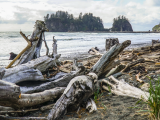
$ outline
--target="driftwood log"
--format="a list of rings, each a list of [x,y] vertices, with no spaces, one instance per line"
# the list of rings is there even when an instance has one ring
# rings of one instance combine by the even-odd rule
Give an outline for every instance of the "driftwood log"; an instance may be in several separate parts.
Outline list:
[[[103,85],[102,88],[108,91],[110,91],[114,94],[118,95],[127,96],[128,96],[136,98],[146,100],[144,101],[148,100],[149,94],[148,92],[145,92],[140,89],[130,85],[127,83],[122,79],[123,80],[118,80],[112,76],[110,76],[109,79],[115,83],[113,85],[113,83],[108,81],[104,79],[103,78],[102,82],[107,84],[107,85]],[[111,86],[111,89],[109,90],[108,85]]]
[[[111,48],[105,53],[104,54],[95,65],[91,68],[91,72],[93,72],[98,76],[106,75],[106,74],[113,68],[109,66],[114,62],[115,59],[118,55],[120,53],[128,46],[132,43],[130,42],[132,41],[128,40],[126,41],[125,41],[121,44],[117,44],[115,45]]]
[[[57,98],[62,94],[65,89],[65,87],[59,87],[48,90],[46,90],[42,92],[30,94],[21,94],[20,87],[16,85],[15,84],[0,80],[0,88],[1,92],[0,97],[0,105],[14,108],[15,109],[21,108],[28,107],[41,104],[42,103],[52,100],[56,99]]]
[[[67,108],[74,109],[76,109],[77,110],[80,105],[83,101],[87,101],[90,96],[93,95],[94,91],[94,82],[97,78],[97,75],[94,73],[89,73],[87,76],[83,75],[82,76],[78,76],[72,79],[70,82],[62,95],[55,104],[52,109],[48,116],[48,120],[58,120],[60,116],[64,115],[67,111]]]
[[[66,87],[70,81],[72,79],[77,76],[82,75],[83,75],[85,71],[85,67],[83,66],[76,66],[78,65],[76,60],[74,60],[74,64],[76,64],[72,66],[75,66],[77,71],[72,71],[72,72],[67,74],[60,78],[56,80],[54,80],[54,77],[47,80],[51,81],[52,82],[48,82],[41,85],[33,88],[23,92],[26,93],[30,93],[41,92],[45,90],[51,89],[57,87]],[[53,80],[55,81],[52,81]]]
[[[46,80],[43,76],[41,72],[43,72],[50,67],[56,66],[57,63],[59,63],[59,60],[54,58],[50,58],[47,56],[43,56],[41,57],[40,57],[36,59],[30,61],[24,64],[21,64],[9,69],[1,68],[0,72],[4,71],[3,72],[3,77],[1,74],[1,78],[2,80],[14,83],[23,82],[21,81],[36,80]]]

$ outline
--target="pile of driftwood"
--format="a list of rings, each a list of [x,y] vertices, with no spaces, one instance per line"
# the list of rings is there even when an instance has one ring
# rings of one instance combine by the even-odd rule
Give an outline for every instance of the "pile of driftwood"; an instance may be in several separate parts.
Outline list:
[[[67,60],[62,62],[59,60],[60,56],[57,52],[57,46],[56,41],[57,40],[53,39],[53,51],[50,56],[49,51],[47,44],[45,40],[44,33],[47,29],[43,21],[39,21],[37,20],[32,34],[29,40],[21,31],[20,33],[25,40],[26,40],[28,44],[26,48],[20,52],[14,60],[5,68],[0,68],[0,110],[0,119],[27,119],[31,120],[32,119],[57,120],[67,112],[67,110],[77,110],[83,103],[89,111],[89,112],[93,112],[97,110],[96,105],[92,99],[92,97],[95,91],[100,88],[101,89],[109,90],[109,85],[111,88],[111,92],[117,95],[131,96],[132,97],[139,98],[144,97],[144,100],[147,100],[149,94],[136,87],[130,85],[123,80],[118,80],[117,78],[127,73],[135,73],[138,81],[143,83],[144,81],[140,79],[140,73],[142,74],[146,72],[146,68],[135,66],[141,63],[147,62],[156,64],[154,63],[156,62],[140,57],[140,55],[145,55],[146,51],[149,52],[158,49],[159,47],[154,46],[143,48],[139,50],[129,51],[122,51],[131,44],[131,40],[127,40],[122,43],[116,42],[116,44],[103,54],[98,54],[89,58],[85,58],[80,60],[76,59],[76,58],[71,61]],[[25,113],[30,111],[41,110],[45,110],[50,108],[51,110],[47,117],[13,117],[11,113]],[[24,91],[21,91],[20,86],[16,85],[20,82],[24,82],[25,81],[43,81],[44,83],[40,85]],[[40,51],[43,41],[45,42],[46,50],[46,56],[40,56]],[[59,78],[55,78],[55,75],[61,71],[65,72],[67,73]],[[55,101],[56,99],[56,103],[51,102],[49,105],[41,106],[48,101]],[[5,116],[6,113],[12,116]],[[153,57],[157,58],[156,56]]]

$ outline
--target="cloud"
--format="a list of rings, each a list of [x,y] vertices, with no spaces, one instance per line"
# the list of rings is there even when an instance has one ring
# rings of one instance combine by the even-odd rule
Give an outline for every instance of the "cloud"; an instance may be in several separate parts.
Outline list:
[[[160,1],[158,0],[146,0],[145,3],[146,5],[151,6],[160,6]]]
[[[118,15],[123,15],[127,17],[130,21],[134,30],[146,30],[151,29],[152,23],[154,27],[157,21],[157,25],[158,24],[160,20],[160,8],[158,7],[160,4],[157,0],[104,0],[66,0],[59,0],[55,1],[47,0],[13,0],[1,0],[0,9],[0,24],[5,24],[5,25],[9,24],[11,25],[15,24],[19,26],[23,25],[28,24],[28,26],[33,25],[36,20],[43,20],[47,13],[52,14],[50,13],[54,13],[59,10],[66,11],[70,14],[73,14],[77,18],[80,12],[85,13],[93,13],[94,16],[99,16],[103,21],[105,27],[111,27],[113,22],[113,18],[120,16]],[[142,28],[138,27],[135,27],[139,25]],[[32,28],[29,30],[32,30],[33,26]]]

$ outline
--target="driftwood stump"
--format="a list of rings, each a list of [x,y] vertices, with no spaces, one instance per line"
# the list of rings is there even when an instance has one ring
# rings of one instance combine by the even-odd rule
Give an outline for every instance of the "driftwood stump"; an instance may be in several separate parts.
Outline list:
[[[119,42],[118,38],[108,38],[110,39],[106,39],[106,44],[105,45],[106,51],[110,49],[110,48],[116,44],[119,44]]]

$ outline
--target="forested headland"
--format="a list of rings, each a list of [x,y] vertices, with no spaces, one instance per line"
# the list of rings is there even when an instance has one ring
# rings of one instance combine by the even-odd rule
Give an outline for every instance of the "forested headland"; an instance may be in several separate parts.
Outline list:
[[[72,15],[74,14],[69,14],[68,12],[62,11],[58,11],[54,14],[53,12],[51,15],[47,14],[44,18],[45,24],[46,22],[47,28],[50,30],[48,31],[55,32],[60,32],[77,31],[99,31],[110,30],[108,29],[104,29],[103,22],[101,18],[99,17],[93,16],[93,14],[91,13],[85,13],[83,16],[81,12],[77,18]]]

